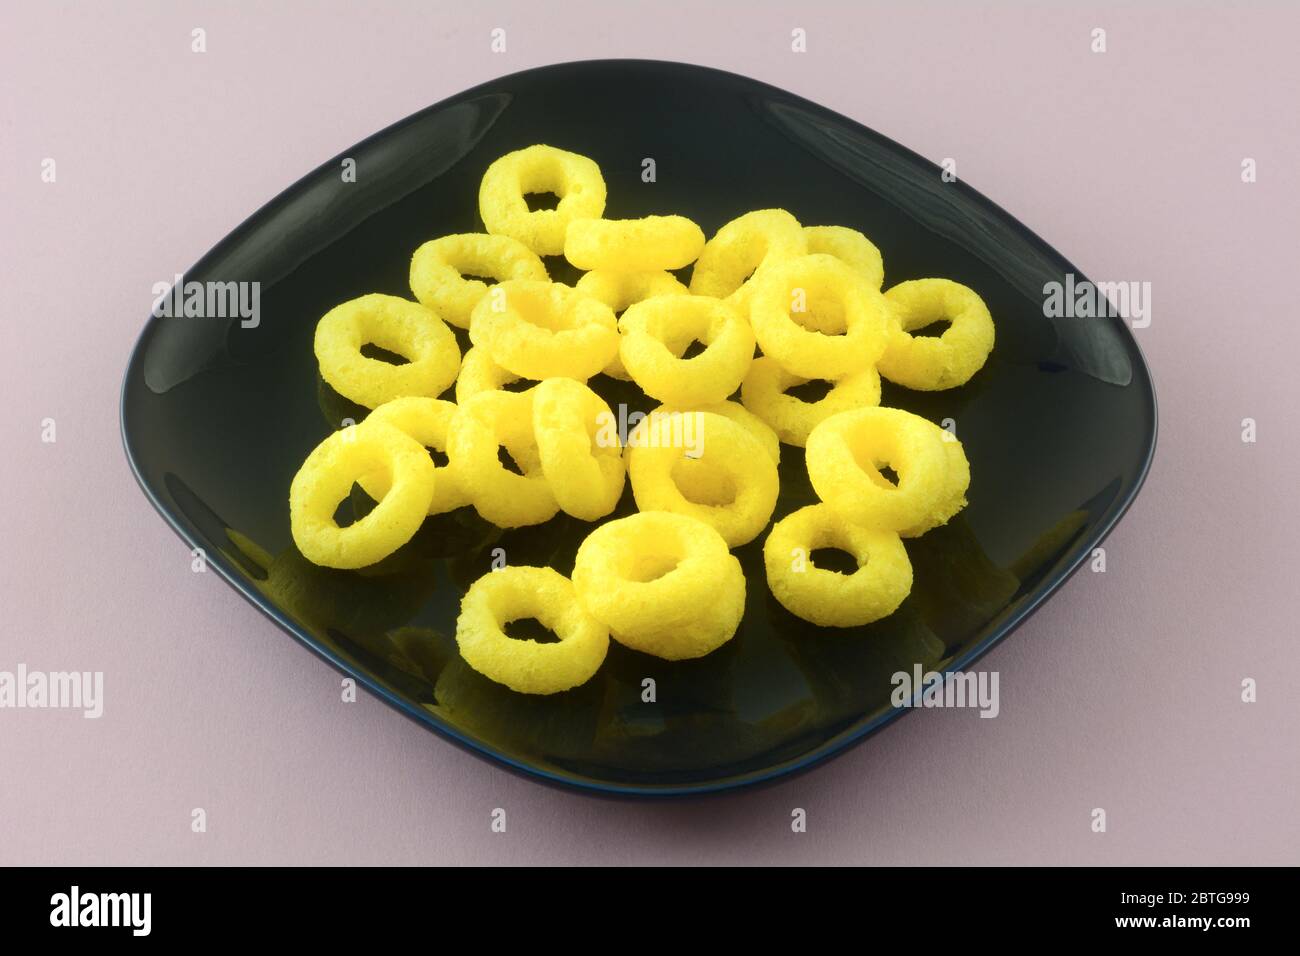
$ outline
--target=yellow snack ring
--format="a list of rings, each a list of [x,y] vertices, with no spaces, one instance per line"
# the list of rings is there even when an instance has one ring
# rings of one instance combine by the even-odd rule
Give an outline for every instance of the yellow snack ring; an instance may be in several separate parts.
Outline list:
[[[625,479],[625,470],[615,417],[607,404],[587,386],[571,379],[553,378],[542,382],[532,390],[533,424],[542,470],[560,508],[568,514],[585,521],[594,521],[614,510],[622,493]]]
[[[669,660],[701,658],[732,638],[744,613],[745,579],[738,560],[729,553],[726,542],[710,525],[688,516],[664,512],[643,512],[602,524],[590,533],[577,551],[572,581],[585,608],[610,629],[611,636],[625,646]]]
[[[585,156],[544,145],[535,145],[502,156],[490,165],[482,179],[479,195],[480,214],[488,232],[512,237],[539,255],[558,255],[563,252],[567,227],[574,220],[599,218],[603,215],[606,201],[606,186],[597,163]],[[530,211],[524,197],[531,193],[553,193],[560,198],[556,208]]]
[[[604,303],[618,316],[633,304],[654,296],[676,294],[689,294],[687,287],[666,271],[623,272],[604,270],[593,270],[583,274],[575,286],[576,291],[590,296]],[[617,355],[602,371],[605,375],[624,381],[631,380]]]
[[[965,286],[947,279],[929,278],[907,281],[892,287],[884,294],[891,306],[896,322],[892,324],[887,348],[879,363],[880,373],[892,382],[914,390],[941,390],[964,385],[984,364],[994,345],[994,323],[987,307],[977,293]],[[910,333],[942,319],[951,323],[940,337],[913,337]]]
[[[516,692],[532,694],[554,694],[581,685],[595,675],[607,653],[609,639],[607,629],[580,606],[573,584],[552,568],[507,566],[477,579],[462,599],[455,637],[462,657],[474,670]],[[558,637],[558,642],[546,643],[511,638],[504,632],[505,625],[520,618],[534,618]]]
[[[878,291],[882,288],[884,279],[883,259],[879,250],[863,233],[843,226],[812,226],[803,228],[808,254],[828,254],[844,262],[861,275],[871,288]]]
[[[539,451],[533,434],[532,394],[501,391],[484,391],[460,404],[448,430],[447,453],[464,487],[470,489],[474,508],[486,520],[503,529],[543,523],[555,515],[559,507],[542,470]],[[499,459],[499,450],[503,446],[523,474],[518,474],[505,467]]]
[[[385,294],[368,294],[334,307],[317,323],[313,347],[322,377],[339,395],[372,409],[392,399],[414,395],[436,397],[455,381],[460,365],[460,352],[454,334],[433,311],[420,304]],[[369,343],[407,358],[407,364],[396,365],[361,355],[361,347]]]
[[[473,311],[469,336],[475,347],[484,348],[494,362],[516,376],[539,380],[558,376],[584,380],[601,371],[619,351],[619,334],[613,312],[607,305],[564,284],[513,279],[499,284],[491,293],[483,297]]]
[[[733,479],[713,461],[685,456],[672,469],[672,478],[687,499],[696,503],[719,505],[734,499],[735,487]],[[661,405],[649,414],[654,415],[688,414],[693,411],[712,412],[729,418],[749,430],[760,442],[776,464],[780,463],[780,442],[775,432],[759,418],[738,403],[727,401],[691,409]]]
[[[787,393],[789,389],[804,384],[810,380],[785,371],[772,357],[764,356],[754,360],[742,386],[741,396],[744,407],[768,425],[783,442],[800,447],[805,446],[808,436],[814,427],[833,415],[858,408],[879,406],[881,391],[880,377],[874,366],[833,382],[830,390],[817,402],[807,402]]]
[[[627,469],[639,511],[668,511],[696,518],[715,528],[731,548],[752,541],[768,523],[774,509],[779,488],[777,466],[763,444],[747,427],[714,412],[689,412],[694,446],[684,448],[675,440],[665,440],[666,433],[657,426],[668,419],[652,416],[641,422],[628,439]],[[707,465],[711,476],[722,476],[732,494],[729,500],[719,501],[713,496],[694,502],[674,478],[677,466],[690,456]]]
[[[548,280],[548,274],[540,258],[525,245],[505,235],[461,234],[447,236],[424,243],[414,252],[410,267],[410,286],[417,300],[436,311],[446,322],[467,330],[473,308],[488,291],[488,285],[476,276],[489,277],[499,282],[513,279]]]
[[[876,363],[885,350],[889,332],[888,307],[882,294],[870,288],[860,276],[840,260],[822,253],[778,262],[767,268],[750,294],[750,320],[760,349],[788,371],[804,378],[833,380],[863,371]],[[792,309],[801,307],[813,315],[828,306],[843,313],[844,334],[830,335],[804,327],[792,317]]]
[[[456,402],[461,404],[480,392],[502,390],[507,386],[521,380],[520,376],[514,375],[495,363],[485,349],[471,346],[463,356],[460,374],[457,379],[455,388]]]
[[[777,522],[764,544],[764,560],[769,588],[780,604],[796,616],[822,627],[853,627],[876,621],[893,613],[911,591],[913,568],[898,533],[872,530],[847,522],[826,504],[803,507]],[[811,554],[821,548],[833,548],[850,553],[859,565],[857,571],[849,575],[818,568],[812,563]]]
[[[861,276],[873,290],[879,291],[884,280],[883,261],[879,251],[862,233],[842,226],[817,226],[803,228],[809,254],[827,254],[842,261]],[[800,326],[829,335],[842,334],[845,330],[844,311],[837,302],[823,302],[817,310],[791,315]]]
[[[406,397],[388,402],[376,409],[365,419],[366,424],[380,422],[393,426],[426,447],[445,453],[448,427],[457,410],[456,404],[446,401],[422,397]],[[436,478],[434,494],[427,514],[436,515],[470,504],[470,495],[457,476],[457,468],[449,461],[447,465],[435,467]],[[391,485],[391,477],[387,471],[381,471],[362,478],[359,482],[363,490],[376,501],[382,500]]]
[[[291,482],[289,501],[292,537],[302,555],[314,564],[338,569],[357,569],[375,563],[397,550],[415,534],[428,514],[436,486],[434,465],[423,445],[388,424],[367,422],[332,433],[311,452]],[[339,503],[349,495],[355,482],[378,471],[391,476],[388,489],[370,513],[341,529],[333,519]]]
[[[753,359],[755,340],[751,329],[738,310],[724,301],[702,296],[665,295],[649,298],[630,306],[619,321],[622,336],[618,353],[626,370],[646,394],[662,402],[685,406],[705,405],[723,401],[739,387]],[[693,340],[705,344],[704,352],[687,359],[681,357]]]
[[[878,530],[898,531],[923,525],[946,505],[945,495],[948,490],[948,453],[933,423],[897,408],[875,407],[840,413],[827,419],[813,429],[808,438],[805,458],[810,480],[817,495],[849,521]],[[878,469],[887,465],[899,476],[896,487],[886,480]]]
[[[726,298],[740,293],[734,303],[745,308],[749,285],[748,279],[772,263],[806,254],[806,240],[801,225],[789,212],[779,209],[767,209],[747,213],[726,224],[706,244],[693,269],[690,285],[691,294]]]
[[[946,523],[967,505],[966,495],[971,476],[969,463],[962,445],[956,436],[935,425],[947,455],[947,467],[945,487],[937,504],[921,522],[898,532],[902,538],[917,537]]]
[[[679,269],[695,261],[705,246],[705,237],[699,226],[684,216],[671,215],[622,220],[596,219],[577,219],[568,224],[564,249],[565,259],[581,270],[609,270],[623,272],[638,272]]]

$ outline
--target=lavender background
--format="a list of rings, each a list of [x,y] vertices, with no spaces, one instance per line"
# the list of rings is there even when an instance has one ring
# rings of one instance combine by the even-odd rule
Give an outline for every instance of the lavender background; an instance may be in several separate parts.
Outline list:
[[[1297,35],[1300,9],[1262,5],[930,5],[660,3],[640,10],[582,1],[548,12],[538,4],[209,4],[163,3],[5,5],[0,23],[0,269],[3,275],[1,459],[9,498],[0,516],[0,669],[104,670],[106,713],[97,721],[66,711],[0,710],[0,863],[721,863],[1300,863],[1300,696],[1296,691],[1296,362],[1300,338],[1292,290],[1300,215]],[[934,159],[957,157],[960,175],[1056,245],[1092,278],[1153,283],[1153,325],[1137,332],[1161,397],[1161,446],[1143,494],[1108,542],[1108,573],[1082,573],[981,666],[1001,671],[1001,716],[935,710],[912,716],[823,769],[763,791],[678,804],[606,803],[533,785],[446,745],[370,697],[341,704],[338,675],[276,629],[213,574],[191,574],[188,552],[137,491],[121,452],[117,421],[120,377],[158,281],[171,279],[282,187],[366,134],[487,78],[551,62],[614,56],[665,58],[729,69],[784,87],[854,118]],[[508,53],[489,52],[489,30],[508,30]],[[791,807],[807,808],[808,833],[790,832]],[[1107,809],[1109,833],[1090,832],[1091,808]],[[1240,702],[1241,678],[1259,681],[1259,702]],[[1090,30],[1107,29],[1109,52],[1090,53]],[[508,810],[508,833],[489,832],[492,808]],[[207,29],[208,53],[190,52],[191,28]],[[1258,419],[1258,444],[1240,442],[1245,416]],[[808,53],[790,52],[792,28],[808,30]],[[207,810],[208,833],[190,832],[191,808]],[[1258,160],[1258,183],[1241,183],[1242,158]],[[39,441],[44,417],[58,420],[57,444]],[[42,158],[57,159],[57,183],[41,182]]]

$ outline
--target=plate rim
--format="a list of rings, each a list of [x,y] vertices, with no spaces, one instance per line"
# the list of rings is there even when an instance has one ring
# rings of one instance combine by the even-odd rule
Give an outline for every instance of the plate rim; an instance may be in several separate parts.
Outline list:
[[[677,798],[726,793],[767,785],[808,771],[847,752],[916,707],[893,707],[876,717],[864,719],[800,755],[749,773],[678,784],[618,783],[559,772],[515,758],[450,726],[428,711],[389,690],[298,627],[258,590],[254,589],[220,552],[206,555],[206,563],[239,594],[297,642],[405,716],[459,748],[528,779],[589,796],[624,798]],[[593,58],[546,64],[491,78],[398,119],[309,170],[247,216],[181,274],[201,273],[205,265],[243,238],[261,220],[295,196],[341,156],[347,156],[438,110],[507,82],[562,69],[636,66],[672,69],[738,80],[760,91],[769,91],[828,115],[918,163],[940,168],[918,153],[854,119],[790,91],[743,74],[689,62],[643,58]],[[1138,339],[1121,317],[1106,317],[1122,330],[1140,372],[1125,388],[1145,383],[1142,395],[1150,409],[1150,425],[1140,466],[1122,494],[1107,507],[1090,534],[1057,561],[1064,569],[1039,581],[1018,608],[988,638],[957,657],[941,670],[944,680],[983,657],[1015,631],[1077,573],[1089,554],[1108,537],[1144,488],[1158,445],[1159,411],[1153,376]],[[135,481],[158,515],[192,549],[205,547],[172,513],[141,473],[127,412],[127,391],[141,372],[142,351],[160,318],[150,313],[133,344],[119,391],[118,425],[125,457]],[[955,184],[984,209],[1015,228],[1024,237],[1061,260],[1080,282],[1087,277],[1053,246],[1015,216],[964,181]]]

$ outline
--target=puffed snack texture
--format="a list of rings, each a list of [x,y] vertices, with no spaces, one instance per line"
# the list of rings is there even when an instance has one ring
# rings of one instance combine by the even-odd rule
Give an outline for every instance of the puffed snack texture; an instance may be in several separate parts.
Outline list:
[[[954,429],[882,403],[904,389],[931,391],[962,387],[987,363],[995,341],[993,318],[978,292],[949,278],[905,278],[886,288],[882,247],[850,225],[803,225],[790,210],[766,207],[737,215],[708,236],[701,223],[674,210],[607,217],[607,181],[594,158],[540,143],[509,152],[486,165],[476,199],[483,230],[430,237],[410,254],[408,278],[414,301],[383,293],[362,294],[330,309],[315,327],[319,402],[331,423],[344,421],[308,455],[289,487],[290,531],[299,553],[313,564],[381,579],[395,568],[415,567],[443,528],[488,527],[488,535],[550,523],[588,523],[568,578],[559,569],[494,558],[479,571],[453,570],[452,581],[465,590],[455,630],[463,668],[523,695],[558,695],[589,680],[601,669],[610,640],[669,662],[697,660],[730,642],[744,625],[748,581],[733,549],[759,546],[770,596],[786,611],[827,631],[866,627],[894,613],[911,592],[913,571],[904,542],[946,524],[967,505],[972,466]],[[791,506],[804,476],[782,489],[782,444],[801,449],[785,467],[803,468],[817,503]],[[817,566],[811,556],[822,548],[848,552],[857,568],[848,574]],[[521,618],[536,618],[558,641],[517,640],[508,629]],[[548,210],[529,198],[547,192],[557,199]],[[449,523],[416,538],[426,520]],[[351,500],[355,521],[335,519]]]

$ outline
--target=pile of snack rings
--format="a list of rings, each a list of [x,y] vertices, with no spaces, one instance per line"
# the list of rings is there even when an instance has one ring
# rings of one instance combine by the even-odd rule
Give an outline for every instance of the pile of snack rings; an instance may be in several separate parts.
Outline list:
[[[681,216],[605,219],[606,184],[594,160],[537,144],[493,161],[482,180],[478,205],[487,234],[450,235],[421,244],[410,263],[412,300],[367,294],[331,309],[317,324],[314,346],[322,378],[341,395],[373,410],[361,423],[332,433],[308,456],[290,487],[291,534],[303,556],[322,566],[351,569],[375,564],[410,540],[426,517],[468,505],[502,529],[543,523],[558,512],[595,523],[614,511],[628,478],[639,513],[596,526],[580,546],[570,578],[548,567],[508,566],[483,574],[463,597],[455,639],[469,666],[520,693],[551,694],[583,684],[601,667],[610,640],[669,661],[702,657],[733,638],[743,614],[747,581],[732,551],[765,531],[777,505],[780,443],[805,448],[807,473],[821,503],[798,509],[773,525],[763,545],[767,582],[775,598],[794,615],[824,627],[859,626],[892,614],[911,590],[912,571],[902,540],[944,524],[964,506],[971,471],[955,435],[907,411],[879,406],[882,377],[911,390],[960,387],[983,365],[994,344],[993,320],[979,295],[960,283],[934,277],[903,282],[884,291],[882,254],[862,233],[840,226],[803,226],[784,209],[756,210],[727,223],[708,242],[698,225]],[[585,382],[599,374],[630,380],[659,405],[620,443],[612,410]],[[341,528],[333,514],[356,483],[378,503],[367,515]],[[851,575],[814,567],[809,556],[820,547],[848,551],[859,567]],[[553,643],[513,639],[503,629],[521,618],[535,618],[559,639]],[[551,281],[541,257],[561,255],[585,273],[573,286]],[[830,390],[818,401],[803,401],[790,390],[813,380],[826,381]],[[361,354],[368,343],[408,359],[396,365]],[[529,210],[527,193],[558,195],[556,208]],[[467,330],[471,346],[463,356],[449,324]],[[937,322],[949,323],[940,337],[911,334]],[[670,274],[694,263],[688,288]],[[444,453],[447,464],[436,466],[428,449]],[[455,403],[437,397],[454,385]],[[501,463],[504,448],[518,471]]]

